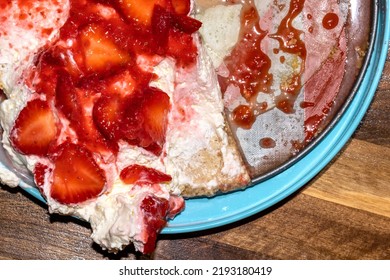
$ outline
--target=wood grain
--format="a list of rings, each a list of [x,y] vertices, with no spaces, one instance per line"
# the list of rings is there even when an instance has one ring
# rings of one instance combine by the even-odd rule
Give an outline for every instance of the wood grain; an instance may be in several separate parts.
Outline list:
[[[390,218],[390,190],[389,186],[390,178],[390,147],[385,147],[359,140],[354,139],[348,143],[347,148],[343,151],[342,156],[338,157],[318,178],[314,183],[307,187],[304,193],[314,197],[359,209],[385,216]]]
[[[206,249],[212,251],[226,251],[222,258],[231,259],[353,259],[390,259],[390,225],[387,218],[325,201],[302,194],[281,205],[269,213],[257,217],[226,230],[200,238],[195,238],[191,241],[196,243],[191,255],[182,253],[186,251],[179,242],[174,243],[160,242],[156,252],[156,257],[165,258],[162,254],[160,246],[164,246],[163,254],[170,250],[182,258],[196,259],[206,255],[200,251]],[[207,254],[206,258],[220,259],[222,255],[216,255]]]

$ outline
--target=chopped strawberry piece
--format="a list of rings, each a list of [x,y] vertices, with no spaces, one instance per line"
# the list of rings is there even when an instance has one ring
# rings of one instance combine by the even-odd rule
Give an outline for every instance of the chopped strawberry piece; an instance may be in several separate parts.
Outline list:
[[[106,184],[106,180],[104,172],[96,163],[91,152],[82,146],[68,142],[66,142],[58,147],[58,151],[53,156],[54,160],[53,181],[50,192],[50,196],[55,200],[63,204],[71,204],[80,203],[95,198],[101,194],[104,189]]]
[[[170,101],[167,94],[156,88],[148,88],[141,92],[136,92],[124,102],[126,107],[124,111],[123,118],[120,123],[120,130],[122,133],[122,139],[133,145],[137,145],[146,149],[147,150],[159,155],[165,142],[165,138],[168,119],[168,115],[170,108]]]
[[[180,15],[187,15],[190,11],[191,6],[190,1],[191,0],[171,0],[171,2],[175,12]]]
[[[168,114],[170,110],[170,100],[168,95],[162,91],[156,88],[149,88],[144,91],[144,101],[141,108],[141,113],[143,117],[143,129],[150,137],[154,142],[161,146],[165,143],[165,139],[168,120]]]
[[[112,95],[105,95],[101,97],[95,104],[93,111],[93,118],[94,122],[99,130],[107,139],[117,141],[121,138],[123,134],[120,125],[123,118],[125,107],[124,98],[122,98],[117,93]]]
[[[115,67],[122,66],[129,62],[131,56],[126,51],[121,49],[116,45],[112,39],[108,37],[105,29],[99,25],[95,24],[91,24],[82,30],[79,36],[82,50],[84,57],[84,61],[85,67],[88,72],[104,72],[109,70]]]
[[[168,218],[172,219],[173,218],[184,209],[185,205],[185,202],[183,197],[179,196],[171,195],[169,199],[169,209]]]
[[[118,148],[117,144],[115,142],[111,142],[103,136],[96,126],[91,112],[87,109],[90,107],[92,108],[98,96],[94,91],[88,89],[76,88],[70,76],[66,73],[62,73],[58,80],[56,92],[56,106],[59,111],[63,113],[70,122],[70,127],[74,129],[80,141],[86,144],[90,150],[109,155],[109,154],[117,152]]]
[[[139,78],[137,77],[133,77],[133,76],[130,72],[126,70],[119,73],[106,79],[106,91],[110,94],[118,94],[122,96],[127,96],[132,94],[140,81],[135,79]]]
[[[167,54],[176,59],[177,66],[184,67],[189,66],[195,63],[197,58],[197,48],[194,44],[191,34],[183,33],[176,30],[170,30],[168,42],[168,49]]]
[[[123,102],[124,108],[122,118],[120,121],[120,127],[121,135],[122,139],[133,145],[138,145],[140,141],[139,142],[139,138],[141,127],[142,122],[143,124],[143,117],[140,113],[140,108],[143,101],[143,97],[141,91],[136,91],[131,95],[126,97]]]
[[[38,62],[37,66],[39,78],[36,84],[34,84],[36,92],[40,94],[45,94],[48,99],[52,99],[55,94],[57,79],[58,73],[57,75],[58,65],[62,63],[56,58],[52,56],[50,52],[46,52],[40,56]]]
[[[10,139],[14,147],[21,153],[31,155],[38,155],[42,156],[46,155],[51,144],[54,143],[57,137],[58,127],[56,118],[47,102],[36,98],[35,100],[29,101],[19,114],[17,118],[10,134]]]
[[[156,42],[158,42],[158,46],[157,53],[161,55],[165,55],[167,45],[168,41],[169,31],[172,27],[172,16],[170,12],[158,5],[154,7],[154,9],[151,22],[152,26],[152,32]]]
[[[46,173],[49,173],[53,170],[46,165],[38,162],[35,166],[34,169],[33,173],[34,175],[34,180],[38,188],[42,195],[44,195],[43,187],[45,182],[45,177]]]
[[[143,200],[140,206],[141,210],[144,214],[143,218],[145,226],[145,241],[142,253],[147,254],[153,252],[156,242],[158,235],[162,229],[166,224],[166,216],[168,212],[169,204],[167,200],[163,198],[159,198],[153,195],[147,195]]]
[[[120,177],[123,182],[127,184],[133,184],[137,183],[142,184],[155,184],[168,182],[172,180],[171,176],[164,173],[155,169],[140,165],[136,164],[128,166],[121,171]]]
[[[154,7],[158,5],[162,7],[167,7],[167,0],[141,0],[143,1],[135,0],[119,0],[120,7],[125,15],[126,15],[128,19],[133,20],[138,23],[144,26],[150,26]]]
[[[56,91],[56,108],[60,111],[71,121],[78,120],[82,117],[82,112],[78,99],[76,89],[71,78],[69,74],[64,72],[59,76]]]
[[[173,18],[173,26],[184,33],[191,34],[199,30],[202,25],[203,24],[199,21],[186,15],[175,15]]]
[[[161,155],[163,148],[163,147],[155,142],[153,142],[151,143],[146,146],[144,145],[145,146],[139,145],[142,147],[146,150],[158,156]]]
[[[199,21],[184,14],[176,14],[169,11],[160,6],[156,5],[154,9],[152,17],[152,31],[154,38],[158,43],[157,53],[161,55],[165,55],[168,41],[169,35],[171,29],[175,29],[179,33],[183,32],[189,34],[196,32],[201,26],[203,24]]]

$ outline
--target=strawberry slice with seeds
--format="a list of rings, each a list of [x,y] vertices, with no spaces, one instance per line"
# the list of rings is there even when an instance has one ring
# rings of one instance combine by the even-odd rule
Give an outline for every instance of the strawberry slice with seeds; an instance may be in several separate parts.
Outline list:
[[[120,177],[123,182],[127,184],[136,184],[134,183],[143,184],[153,184],[164,183],[168,182],[172,180],[171,176],[164,173],[153,168],[150,168],[142,165],[135,164],[128,166],[121,171]]]
[[[79,36],[82,50],[84,58],[84,62],[86,70],[90,72],[104,72],[116,67],[124,65],[129,62],[131,56],[127,52],[119,48],[114,42],[111,38],[109,38],[105,29],[99,25],[95,24],[91,24],[82,30]]]
[[[149,27],[151,23],[152,16],[155,5],[158,5],[162,7],[167,7],[167,0],[144,0],[140,1],[136,0],[119,0],[119,5],[121,9],[128,19],[133,20],[144,26]]]
[[[150,138],[156,143],[161,146],[165,143],[165,138],[168,120],[168,114],[170,110],[170,100],[168,95],[164,92],[156,88],[149,88],[144,91],[144,100],[142,104],[141,111],[143,118],[143,129]]]
[[[58,127],[56,118],[47,102],[36,98],[35,100],[29,101],[19,114],[11,131],[10,135],[10,139],[14,147],[23,154],[45,156],[47,153],[51,144],[54,143],[57,137]]]
[[[104,171],[101,169],[95,161],[91,152],[82,146],[68,142],[65,142],[59,146],[57,151],[54,156],[54,160],[53,181],[50,192],[50,196],[55,200],[63,204],[74,204],[79,203],[98,197],[104,189],[106,184],[106,179]]]

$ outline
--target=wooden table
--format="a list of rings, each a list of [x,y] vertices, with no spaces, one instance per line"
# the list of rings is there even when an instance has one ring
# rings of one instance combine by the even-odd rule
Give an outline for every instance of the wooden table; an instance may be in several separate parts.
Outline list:
[[[190,234],[161,236],[154,254],[150,256],[137,255],[130,249],[116,255],[106,253],[91,241],[89,226],[74,219],[48,215],[45,205],[33,199],[18,189],[0,188],[0,259],[177,259],[390,259],[390,71],[390,49],[389,49],[386,66],[374,100],[358,129],[346,146],[324,170],[296,194],[268,210],[238,223],[213,230]]]

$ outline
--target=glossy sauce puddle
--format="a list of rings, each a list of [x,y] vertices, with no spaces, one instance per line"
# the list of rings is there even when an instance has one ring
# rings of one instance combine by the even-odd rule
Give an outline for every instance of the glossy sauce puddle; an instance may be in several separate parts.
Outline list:
[[[233,132],[239,144],[253,179],[265,179],[276,174],[278,169],[282,170],[286,165],[290,164],[314,142],[320,138],[321,134],[345,106],[360,70],[368,45],[370,26],[361,26],[360,22],[371,22],[371,4],[366,1],[329,1],[321,4],[316,1],[304,0],[269,0],[266,12],[256,8],[264,8],[264,1],[242,0],[215,0],[211,1],[197,0],[198,8],[201,13],[206,9],[221,5],[225,6],[241,4],[239,39],[229,55],[223,59],[223,68],[228,70],[229,75],[219,75],[219,81],[225,101],[226,113]],[[273,65],[282,66],[290,56],[297,60],[295,68],[279,82],[278,88],[273,87],[276,75]],[[229,87],[238,88],[241,94],[233,107]],[[274,30],[268,24],[272,17],[279,19]],[[264,95],[272,96],[274,105],[263,100]],[[328,40],[328,44],[314,45],[321,40]],[[321,57],[319,53],[329,51],[329,54]]]

